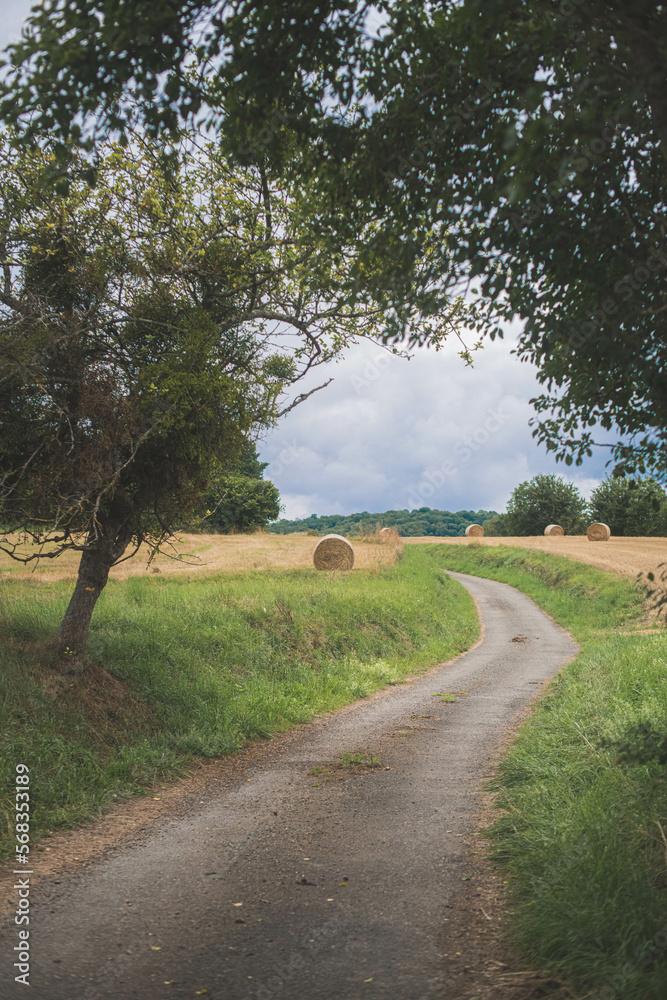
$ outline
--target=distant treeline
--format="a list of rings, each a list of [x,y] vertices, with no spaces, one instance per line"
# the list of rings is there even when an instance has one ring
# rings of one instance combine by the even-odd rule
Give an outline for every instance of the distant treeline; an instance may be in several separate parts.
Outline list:
[[[392,510],[381,513],[364,512],[348,515],[313,515],[304,519],[292,520],[282,519],[268,526],[268,530],[275,533],[316,532],[322,535],[333,533],[349,536],[372,533],[379,527],[393,527],[403,536],[423,536],[456,537],[463,536],[468,525],[475,523],[481,524],[485,521],[498,516],[496,511],[466,511],[450,512],[423,507],[415,510]]]

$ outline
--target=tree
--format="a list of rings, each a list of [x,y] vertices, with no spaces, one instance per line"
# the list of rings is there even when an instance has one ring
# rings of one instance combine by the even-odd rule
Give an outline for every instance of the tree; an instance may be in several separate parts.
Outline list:
[[[252,532],[259,528],[265,528],[268,522],[278,518],[281,508],[278,490],[273,483],[262,480],[231,473],[213,479],[206,496],[209,506],[204,512],[203,529],[207,531],[217,531],[222,533],[239,532]]]
[[[499,528],[510,536],[542,535],[548,524],[553,523],[560,524],[567,534],[576,534],[585,529],[584,516],[586,505],[576,486],[552,474],[538,474],[532,480],[521,483],[513,491],[508,502],[504,523]]]
[[[263,479],[263,471],[269,464],[260,462],[256,446],[253,442],[248,441],[239,456],[231,463],[212,476],[207,489],[202,498],[197,512],[202,521],[203,531],[233,532],[249,532],[266,527],[268,522],[278,519],[281,509],[279,492],[274,484]]]
[[[271,149],[283,169],[299,170],[308,189],[310,226],[339,240],[375,221],[366,249],[366,276],[379,303],[393,302],[397,319],[387,334],[402,339],[401,318],[415,296],[424,314],[433,315],[464,287],[474,296],[466,321],[491,339],[502,334],[503,324],[518,317],[525,323],[517,353],[538,365],[545,392],[535,399],[537,438],[561,460],[579,462],[592,451],[595,425],[620,433],[612,453],[619,472],[654,470],[660,478],[667,467],[667,384],[662,376],[667,360],[664,223],[664,192],[667,179],[667,7],[647,0],[576,1],[556,7],[538,0],[443,0],[433,4],[386,1],[375,5],[383,24],[373,37],[367,31],[369,5],[357,2],[209,4],[208,0],[186,0],[172,5],[104,3],[88,0],[68,0],[35,15],[29,36],[15,49],[3,114],[29,117],[32,129],[49,128],[67,136],[81,111],[94,119],[97,130],[122,129],[138,118],[149,129],[172,128],[179,117],[200,113],[219,130],[223,141],[248,160]],[[430,279],[419,285],[409,278],[427,253]],[[296,138],[287,159],[279,154],[286,126]],[[418,339],[429,342],[428,326]]]
[[[611,477],[602,481],[592,493],[589,506],[592,519],[608,524],[614,536],[640,536],[661,535],[667,533],[667,525],[665,521],[665,505],[667,501],[667,494],[658,483],[651,479],[636,480]]]
[[[94,188],[88,182],[86,164],[73,155],[67,185],[55,190],[49,184],[53,161],[50,148],[17,151],[7,140],[0,147],[1,240],[5,282],[0,289],[0,545],[17,559],[54,558],[69,548],[82,552],[77,584],[57,635],[56,648],[71,657],[83,652],[93,610],[113,566],[144,541],[155,548],[193,512],[215,469],[243,451],[248,431],[272,424],[280,414],[280,399],[306,372],[338,355],[355,337],[379,335],[378,313],[359,298],[353,303],[337,294],[338,279],[349,261],[321,261],[321,248],[298,238],[292,219],[288,193],[271,186],[264,174],[252,169],[232,171],[215,146],[198,146],[191,135],[166,170],[161,164],[160,148],[136,137],[130,150],[110,145],[100,156]],[[25,555],[19,533],[31,537],[38,545]],[[320,279],[314,288],[308,269],[314,261]],[[294,397],[288,409],[312,393]]]
[[[498,514],[493,517],[482,522],[482,526],[486,535],[490,537],[504,537],[511,536],[513,533],[509,526],[507,514]]]
[[[247,440],[244,445],[240,453],[236,456],[231,464],[225,466],[223,471],[229,473],[234,473],[241,476],[259,480],[263,479],[264,470],[268,467],[269,463],[260,461],[257,446],[253,441]]]

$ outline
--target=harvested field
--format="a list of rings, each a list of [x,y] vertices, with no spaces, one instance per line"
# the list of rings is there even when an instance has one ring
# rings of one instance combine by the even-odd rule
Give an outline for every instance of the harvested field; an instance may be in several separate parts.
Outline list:
[[[319,539],[303,534],[277,535],[262,532],[250,535],[211,535],[181,534],[147,565],[149,553],[145,545],[136,556],[112,569],[110,575],[111,579],[125,579],[130,576],[149,575],[157,570],[165,574],[188,574],[192,576],[280,569],[313,568],[313,551]],[[80,556],[79,552],[68,552],[55,559],[46,559],[23,565],[0,551],[0,580],[19,577],[31,577],[35,582],[46,583],[76,577]],[[360,570],[377,570],[396,563],[399,547],[381,542],[370,542],[355,547],[355,562],[353,572]],[[23,546],[21,552],[30,552],[30,546]]]
[[[258,533],[251,535],[181,535],[147,566],[148,550],[144,546],[135,557],[112,569],[110,576],[116,579],[149,574],[156,569],[165,574],[209,575],[224,572],[234,573],[256,570],[313,568],[312,555],[318,539],[302,533],[283,535]],[[585,536],[541,536],[499,538],[486,536],[472,539],[472,544],[521,546],[565,555],[605,570],[633,577],[641,572],[656,571],[659,563],[667,563],[667,538],[612,537],[603,545],[592,545]],[[401,537],[399,547],[369,537],[363,539],[365,544],[358,545],[350,538],[355,550],[354,572],[360,569],[378,569],[395,563],[401,544],[471,544],[463,537]],[[31,576],[33,580],[46,583],[75,577],[80,554],[69,552],[55,560],[45,559],[25,566],[0,552],[0,579],[19,576]]]
[[[565,555],[601,569],[635,578],[640,573],[650,571],[656,572],[660,563],[667,563],[667,538],[627,537],[612,537],[603,545],[592,545],[586,536],[539,536],[497,538],[487,536],[482,539],[474,539],[473,544],[518,546]],[[442,544],[470,544],[465,538],[405,537],[401,542],[409,544],[433,543]]]

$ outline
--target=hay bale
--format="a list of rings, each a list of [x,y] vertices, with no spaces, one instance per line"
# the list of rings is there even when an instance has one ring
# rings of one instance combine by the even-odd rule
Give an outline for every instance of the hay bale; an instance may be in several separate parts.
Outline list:
[[[609,539],[611,535],[611,532],[609,526],[601,522],[594,522],[587,528],[587,538],[591,541],[605,541]]]
[[[484,530],[482,526],[477,524],[470,524],[465,530],[465,537],[484,537]]]
[[[354,563],[354,551],[352,546],[346,538],[337,534],[328,534],[320,539],[313,552],[313,560],[316,570],[351,570]]]
[[[389,527],[382,527],[377,534],[378,541],[382,544],[399,544],[400,538],[396,529]]]
[[[549,524],[544,530],[544,536],[562,536],[565,534],[564,530],[560,525],[554,524]]]

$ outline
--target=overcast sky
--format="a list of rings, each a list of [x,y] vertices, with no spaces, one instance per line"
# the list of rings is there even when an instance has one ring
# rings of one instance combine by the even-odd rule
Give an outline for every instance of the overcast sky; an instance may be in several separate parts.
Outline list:
[[[528,422],[534,411],[528,401],[539,392],[534,368],[511,355],[514,340],[490,343],[474,355],[474,368],[467,367],[457,354],[458,342],[438,352],[422,348],[408,361],[394,357],[373,344],[361,344],[330,369],[334,382],[296,408],[259,444],[263,460],[271,463],[264,474],[278,485],[288,518],[316,514],[370,512],[426,506],[446,510],[503,510],[513,487],[539,473],[554,472],[577,484],[586,497],[603,476],[607,454],[600,454],[578,469],[559,465],[534,443]]]
[[[360,344],[326,374],[335,381],[286,416],[279,425],[259,442],[261,458],[270,463],[265,475],[278,485],[285,508],[284,516],[292,518],[317,514],[371,512],[424,506],[450,510],[504,509],[513,487],[541,472],[554,472],[577,484],[586,496],[604,475],[608,453],[602,451],[577,470],[559,465],[533,442],[528,422],[533,412],[528,400],[539,392],[534,369],[511,355],[512,341],[489,343],[476,355],[474,368],[467,368],[457,355],[458,343],[438,352],[417,349],[410,361],[398,359],[372,344]],[[19,38],[20,28],[32,5],[31,0],[3,0],[0,28],[0,48]]]

